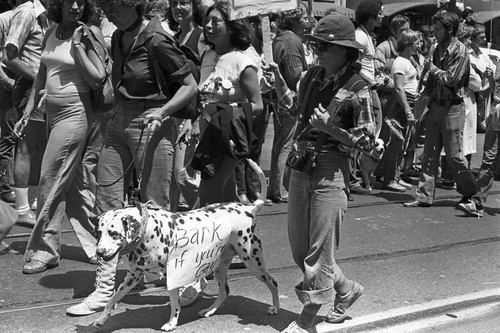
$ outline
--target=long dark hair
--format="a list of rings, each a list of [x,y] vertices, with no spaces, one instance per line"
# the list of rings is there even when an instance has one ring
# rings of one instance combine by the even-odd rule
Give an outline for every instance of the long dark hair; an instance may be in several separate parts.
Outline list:
[[[230,21],[229,18],[229,5],[227,1],[221,0],[216,2],[206,10],[204,18],[204,23],[210,13],[214,10],[218,10],[221,14],[224,21],[226,25],[232,32],[230,41],[231,45],[235,46],[240,50],[246,50],[251,44],[254,33],[253,29],[246,19],[238,19]],[[208,41],[205,28],[205,24],[203,24],[203,32],[205,41]],[[211,49],[214,49],[214,45],[208,42]]]
[[[47,17],[49,20],[59,24],[62,22],[62,5],[65,0],[49,0],[47,4]],[[89,23],[93,17],[96,12],[93,2],[89,0],[85,0],[84,12],[80,20],[84,23]]]
[[[201,0],[191,0],[191,2],[193,13],[193,19],[196,24],[201,27],[203,24],[204,12],[204,8],[201,3]],[[170,8],[168,8],[165,15],[168,21],[168,24],[171,30],[175,32],[178,31],[179,25],[179,23],[174,20],[172,13],[172,0],[169,0],[169,4]]]

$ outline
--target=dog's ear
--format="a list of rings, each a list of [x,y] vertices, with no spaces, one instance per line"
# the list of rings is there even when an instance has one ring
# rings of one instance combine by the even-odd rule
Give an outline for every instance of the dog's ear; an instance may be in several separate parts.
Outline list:
[[[140,228],[141,226],[140,222],[136,220],[133,216],[129,215],[124,215],[126,216],[123,216],[121,220],[122,220],[123,228],[125,236],[127,243],[129,243],[133,242],[136,237],[139,233]]]

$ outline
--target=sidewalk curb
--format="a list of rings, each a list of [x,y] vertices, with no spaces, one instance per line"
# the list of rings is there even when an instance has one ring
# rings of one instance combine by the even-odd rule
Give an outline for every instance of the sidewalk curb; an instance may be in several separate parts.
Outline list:
[[[383,328],[386,329],[404,323],[411,322],[449,312],[455,312],[461,309],[475,307],[487,304],[496,303],[500,303],[500,287],[459,296],[455,296],[448,298],[414,305],[371,314],[351,319],[340,324],[331,324],[323,322],[317,325],[317,329],[318,333],[342,332],[346,333],[351,332],[372,332],[377,329]]]

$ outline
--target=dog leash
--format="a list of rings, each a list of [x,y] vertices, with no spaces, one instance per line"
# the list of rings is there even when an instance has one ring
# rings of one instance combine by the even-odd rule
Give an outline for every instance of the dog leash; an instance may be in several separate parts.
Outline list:
[[[143,136],[146,124],[145,126],[142,126],[139,139],[134,156],[133,156],[132,160],[127,167],[120,177],[110,183],[106,184],[99,182],[96,178],[96,182],[98,186],[105,187],[109,187],[114,185],[124,178],[125,176],[132,168],[136,159]],[[148,126],[148,136],[144,152],[143,153],[142,157],[144,157],[144,153],[147,149],[149,142],[150,130]],[[144,165],[143,160],[141,163],[141,175],[142,173],[142,169]]]
[[[147,134],[145,148],[144,147],[140,161],[140,166],[139,171],[137,175],[137,187],[132,189],[129,193],[129,198],[128,200],[129,206],[135,206],[139,207],[141,202],[140,197],[141,186],[143,173],[145,162],[145,157],[149,143],[151,130],[150,129],[148,125]],[[138,145],[136,153],[136,156],[138,151],[139,145]],[[144,130],[144,127],[141,133],[141,137]]]

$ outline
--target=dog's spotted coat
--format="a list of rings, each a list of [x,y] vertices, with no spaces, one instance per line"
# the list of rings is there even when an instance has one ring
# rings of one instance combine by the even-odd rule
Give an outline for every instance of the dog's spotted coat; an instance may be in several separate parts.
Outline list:
[[[240,203],[232,203],[214,204],[201,209],[180,213],[173,213],[160,209],[141,209],[133,207],[115,210],[103,214],[100,218],[98,232],[100,238],[96,252],[105,260],[109,260],[122,251],[130,252],[126,256],[128,263],[128,270],[126,278],[109,301],[100,317],[95,321],[94,326],[102,326],[110,316],[112,308],[123,297],[140,281],[143,276],[155,275],[165,278],[168,274],[167,270],[168,264],[177,245],[176,234],[186,225],[193,223],[210,225],[215,220],[223,226],[218,232],[217,241],[222,242],[223,250],[217,253],[220,262],[214,271],[219,287],[219,292],[216,301],[208,308],[199,312],[199,316],[206,317],[212,315],[223,302],[229,293],[226,278],[229,266],[233,257],[238,254],[246,266],[256,277],[267,285],[272,294],[273,304],[268,310],[268,314],[277,314],[279,307],[277,283],[270,275],[265,266],[262,249],[262,242],[255,233],[254,217],[263,205],[263,200],[257,200],[253,205],[244,205]],[[175,329],[181,309],[179,303],[178,286],[170,287],[167,282],[167,287],[170,299],[171,313],[170,320],[161,328],[167,332]],[[212,270],[203,271],[203,276],[208,275]]]

